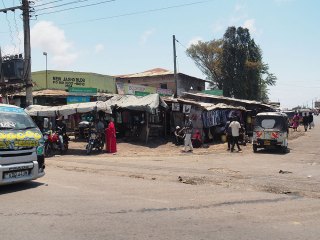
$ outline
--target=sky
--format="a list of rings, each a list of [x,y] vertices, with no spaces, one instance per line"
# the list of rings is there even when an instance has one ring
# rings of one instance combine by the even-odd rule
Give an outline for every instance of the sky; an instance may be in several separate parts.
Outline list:
[[[313,101],[320,99],[320,24],[320,1],[315,0],[132,0],[34,0],[34,10],[31,22],[31,43],[32,71],[46,70],[46,59],[42,52],[47,52],[48,70],[57,70],[91,72],[108,75],[117,75],[141,72],[155,68],[164,68],[173,71],[173,44],[172,36],[175,35],[177,40],[177,56],[178,72],[205,79],[205,77],[190,58],[185,53],[187,47],[198,41],[207,41],[222,38],[228,26],[244,27],[248,28],[252,37],[262,50],[264,63],[269,64],[270,70],[278,78],[276,86],[269,87],[269,97],[271,101],[279,101],[284,108],[291,108],[299,105],[311,107]],[[23,52],[23,30],[20,9],[14,12],[0,13],[0,46],[2,50],[2,55]],[[19,5],[20,0],[0,0],[0,9]]]

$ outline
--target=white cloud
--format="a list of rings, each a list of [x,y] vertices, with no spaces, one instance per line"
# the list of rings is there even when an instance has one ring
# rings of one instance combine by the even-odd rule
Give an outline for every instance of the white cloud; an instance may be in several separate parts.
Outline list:
[[[257,29],[255,25],[256,25],[255,23],[255,19],[249,19],[245,20],[245,21],[243,25],[243,27],[249,29],[249,30],[251,34],[255,34],[257,31]]]
[[[95,53],[99,53],[103,52],[105,48],[103,44],[97,44],[95,47]]]
[[[236,3],[235,8],[234,6],[234,11],[237,12],[243,12],[241,11],[245,10],[246,7],[245,4]]]
[[[200,37],[195,37],[189,41],[188,46],[189,47],[194,44],[196,44],[200,41],[202,41],[204,40]]]
[[[224,33],[227,28],[231,26],[239,26],[244,20],[244,19],[248,18],[248,16],[246,10],[246,2],[238,2],[234,5],[233,10],[230,16],[222,19],[217,20],[213,25],[213,33],[217,34],[220,33]]]
[[[71,65],[76,59],[78,55],[74,51],[73,47],[73,43],[67,39],[63,30],[54,25],[54,23],[46,21],[41,21],[36,23],[31,30],[31,37],[32,47],[40,49],[42,51],[47,52],[51,59],[53,63],[54,67],[64,69]]]
[[[150,36],[154,34],[155,30],[153,29],[149,30],[146,31],[142,34],[140,43],[143,45],[146,44],[146,43],[150,37]]]
[[[274,0],[275,3],[279,4],[283,4],[292,2],[295,0]]]
[[[226,22],[220,20],[216,21],[213,25],[213,31],[214,33],[218,33],[222,31],[226,31],[225,30],[227,26]]]

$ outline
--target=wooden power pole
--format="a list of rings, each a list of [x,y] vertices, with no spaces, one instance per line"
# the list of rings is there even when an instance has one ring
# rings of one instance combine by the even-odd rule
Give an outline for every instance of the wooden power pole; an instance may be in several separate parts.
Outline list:
[[[173,47],[174,63],[174,72],[175,88],[175,97],[178,97],[178,86],[177,71],[176,56],[176,39],[174,34],[173,36]]]
[[[22,0],[23,21],[24,35],[24,69],[23,80],[25,81],[26,87],[26,106],[32,105],[33,103],[32,89],[31,68],[31,56],[30,35],[30,17],[29,4],[28,0]]]

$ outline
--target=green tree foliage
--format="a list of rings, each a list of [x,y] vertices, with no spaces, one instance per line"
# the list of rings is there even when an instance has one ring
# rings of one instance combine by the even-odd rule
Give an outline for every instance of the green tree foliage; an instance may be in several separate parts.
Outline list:
[[[220,89],[222,89],[223,84],[222,80],[221,71],[221,58],[223,42],[222,40],[213,40],[206,42],[198,41],[198,44],[193,44],[188,48],[186,52],[189,57],[193,59],[198,68],[207,76],[207,79],[211,81],[213,85]]]
[[[191,45],[187,50],[187,55],[192,58],[201,71],[207,76],[207,79],[211,80],[214,86],[223,90],[225,96],[245,99],[267,101],[268,99],[268,92],[267,87],[271,85],[275,85],[277,78],[271,73],[269,73],[269,66],[262,61],[262,52],[260,48],[251,37],[248,29],[240,27],[229,27],[226,31],[222,40],[213,40],[209,42],[199,42],[195,45]]]

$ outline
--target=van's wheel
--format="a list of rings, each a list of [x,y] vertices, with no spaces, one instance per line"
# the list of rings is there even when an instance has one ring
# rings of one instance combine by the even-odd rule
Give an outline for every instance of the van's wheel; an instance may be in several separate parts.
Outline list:
[[[253,152],[256,153],[257,151],[257,145],[255,144],[253,144]]]
[[[89,155],[91,154],[92,148],[93,146],[91,144],[87,144],[86,149],[86,154]]]
[[[288,150],[287,146],[283,146],[281,150],[283,154],[284,153],[287,153],[288,151]]]
[[[46,144],[45,147],[45,157],[51,157],[53,155],[51,145],[50,144]]]

